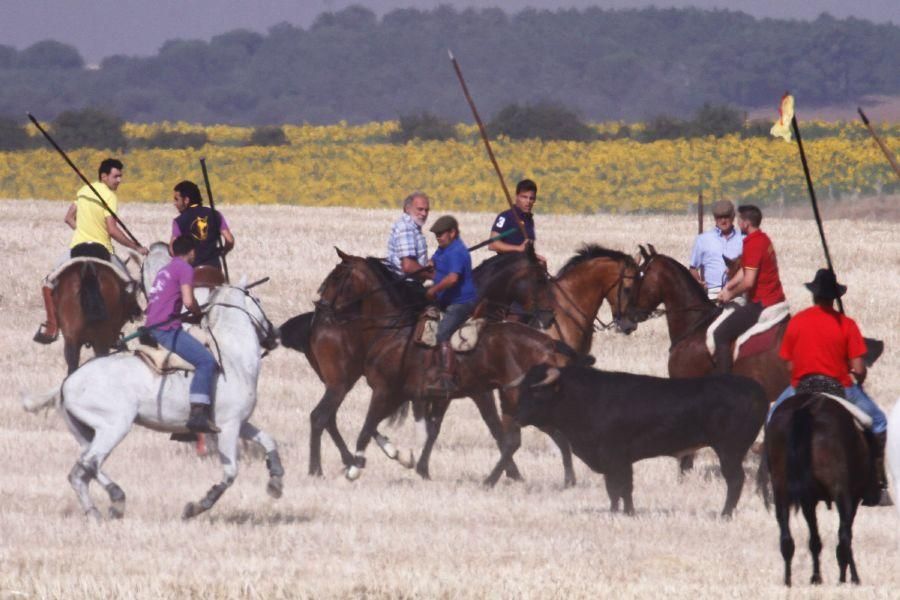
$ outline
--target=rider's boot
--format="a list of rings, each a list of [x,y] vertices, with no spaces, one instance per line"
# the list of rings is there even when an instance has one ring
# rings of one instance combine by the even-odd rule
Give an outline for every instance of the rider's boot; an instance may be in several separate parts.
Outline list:
[[[720,342],[716,341],[715,355],[714,357],[715,363],[713,372],[719,374],[726,374],[731,373],[733,364],[732,349],[732,344],[728,341]]]
[[[451,392],[456,386],[456,357],[450,341],[443,341],[440,346],[443,370],[440,377],[441,385],[442,389],[447,393]]]
[[[216,426],[211,417],[209,404],[195,403],[190,404],[190,414],[187,423],[187,428],[191,431],[197,433],[220,433],[220,429]]]
[[[58,337],[59,331],[54,303],[52,295],[53,289],[43,285],[42,291],[46,314],[46,322],[41,325],[33,338],[34,341],[43,344],[49,344],[55,341]]]
[[[890,496],[888,489],[888,481],[885,469],[885,449],[887,438],[887,432],[882,432],[874,435],[875,444],[873,449],[875,453],[875,459],[876,475],[878,479],[878,484],[881,491],[878,506],[891,506],[894,504]]]

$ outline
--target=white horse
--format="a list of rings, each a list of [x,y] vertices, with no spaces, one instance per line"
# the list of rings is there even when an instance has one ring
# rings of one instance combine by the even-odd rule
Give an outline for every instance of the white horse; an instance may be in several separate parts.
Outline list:
[[[141,283],[143,288],[145,299],[150,290],[159,271],[171,261],[168,244],[162,241],[158,241],[151,244],[148,249],[148,253],[143,259],[141,263]],[[198,299],[198,305],[201,300]]]
[[[130,353],[120,353],[89,361],[67,378],[60,389],[40,399],[25,399],[26,409],[35,410],[56,400],[60,402],[64,419],[83,450],[68,477],[86,514],[97,519],[101,516],[90,497],[88,486],[93,478],[105,487],[111,501],[109,516],[117,519],[124,515],[125,495],[119,486],[101,471],[102,464],[135,423],[154,430],[173,433],[185,433],[189,409],[189,387],[192,376],[156,374],[138,357]],[[242,287],[222,286],[212,292],[209,308],[202,322],[216,342],[221,370],[217,378],[214,407],[215,421],[222,431],[218,435],[218,449],[225,476],[197,503],[189,502],[184,509],[183,518],[190,518],[209,510],[236,478],[238,467],[238,438],[251,439],[261,444],[266,450],[266,462],[270,476],[266,491],[275,498],[281,497],[283,470],[275,441],[267,434],[248,422],[257,400],[257,384],[261,363],[262,348],[271,349],[277,345],[277,332],[263,312],[257,300]]]
[[[894,504],[900,512],[900,398],[898,398],[891,411],[888,420],[888,425],[886,451],[887,459],[894,485]]]

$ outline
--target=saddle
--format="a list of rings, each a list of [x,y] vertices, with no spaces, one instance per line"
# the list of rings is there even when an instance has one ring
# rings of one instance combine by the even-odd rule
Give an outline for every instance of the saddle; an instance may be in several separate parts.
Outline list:
[[[761,313],[757,323],[752,326],[735,340],[733,355],[735,360],[761,353],[773,347],[776,342],[777,326],[786,320],[790,318],[790,308],[787,302],[781,302],[765,308]],[[719,317],[707,328],[706,342],[707,348],[711,356],[715,356],[715,347],[714,332],[723,321],[734,312],[735,306],[726,306]]]
[[[161,346],[152,346],[141,343],[134,348],[133,353],[138,357],[152,370],[159,375],[171,374],[179,371],[190,372],[194,371],[194,366],[169,350]],[[213,340],[207,331],[200,327],[192,326],[184,330],[191,335],[212,351]]]
[[[48,275],[45,279],[47,287],[55,287],[58,279],[62,272],[72,265],[79,264],[92,263],[96,265],[102,265],[109,268],[120,280],[129,294],[133,293],[137,288],[137,282],[123,269],[113,262],[93,257],[84,256],[71,258],[64,262]]]
[[[484,318],[468,318],[452,335],[450,340],[452,349],[456,352],[461,353],[469,352],[476,347],[481,329],[486,322]],[[420,316],[415,328],[413,340],[417,344],[424,347],[433,348],[438,346],[436,338],[440,316],[440,312],[436,307],[430,306]]]

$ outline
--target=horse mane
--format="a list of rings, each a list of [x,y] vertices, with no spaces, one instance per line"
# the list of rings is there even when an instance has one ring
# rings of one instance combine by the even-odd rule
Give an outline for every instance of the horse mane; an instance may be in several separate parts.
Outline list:
[[[622,261],[637,266],[633,258],[629,255],[620,251],[604,247],[598,244],[589,244],[585,243],[579,248],[574,256],[569,259],[558,272],[556,277],[560,278],[579,265],[590,260],[597,258],[607,258],[616,261]]]
[[[705,289],[694,277],[687,268],[679,261],[667,255],[661,254],[657,254],[656,259],[662,258],[667,260],[668,263],[671,263],[678,272],[681,278],[689,281],[689,286],[695,292],[704,298],[707,302],[712,303],[708,297]]]
[[[427,304],[422,287],[417,285],[407,285],[400,276],[393,271],[379,258],[370,256],[363,259],[370,271],[376,279],[378,285],[388,296],[390,301],[399,308],[411,312],[417,312]]]

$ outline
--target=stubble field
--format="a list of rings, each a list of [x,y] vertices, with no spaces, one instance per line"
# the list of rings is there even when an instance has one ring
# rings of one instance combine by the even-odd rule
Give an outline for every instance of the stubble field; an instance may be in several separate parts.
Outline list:
[[[30,340],[43,315],[39,282],[68,243],[64,203],[2,201],[0,241],[0,390],[0,597],[123,598],[437,597],[796,598],[897,597],[900,592],[900,521],[894,509],[862,507],[853,533],[862,587],[838,587],[835,554],[837,516],[820,506],[825,585],[809,587],[810,564],[805,526],[795,519],[795,588],[784,592],[775,516],[766,512],[749,478],[733,521],[718,519],[725,491],[711,452],[702,453],[695,472],[679,482],[675,460],[662,457],[635,465],[635,518],[610,514],[602,477],[577,462],[578,487],[563,491],[561,462],[550,440],[535,430],[525,430],[517,461],[527,481],[484,489],[480,483],[498,456],[496,448],[470,400],[457,400],[448,413],[427,482],[382,456],[373,443],[362,479],[352,484],[343,479],[338,455],[328,439],[323,440],[324,479],[307,478],[308,415],[324,389],[302,355],[281,347],[264,360],[254,421],[278,439],[287,474],[283,499],[267,497],[265,463],[251,451],[244,454],[238,479],[211,512],[189,523],[179,520],[185,502],[198,499],[221,475],[217,460],[197,458],[188,447],[146,430],[134,430],[111,456],[104,469],[125,489],[129,504],[124,521],[89,523],[82,515],[65,477],[77,456],[77,445],[56,414],[27,415],[19,406],[19,390],[42,391],[60,383],[65,372],[61,343],[41,347]],[[276,324],[310,308],[318,285],[337,260],[332,245],[354,254],[383,255],[386,233],[399,211],[240,206],[224,208],[237,238],[237,250],[228,258],[232,275],[272,278],[257,291],[270,318]],[[888,349],[869,375],[868,390],[886,411],[898,395],[900,324],[895,298],[900,297],[900,244],[894,222],[826,221],[836,271],[850,289],[844,303],[867,335],[884,339]],[[595,242],[634,253],[638,242],[653,242],[659,251],[685,260],[696,228],[695,219],[681,216],[543,216],[538,205],[539,247],[555,272],[583,241]],[[795,312],[810,303],[803,285],[823,263],[812,219],[770,219],[762,223],[775,242],[787,295]],[[603,331],[595,336],[593,351],[601,368],[665,375],[668,339],[662,319],[643,324],[631,337]],[[168,204],[123,204],[121,215],[144,244],[167,235],[173,208]],[[353,444],[367,405],[368,388],[362,381],[346,400],[338,419],[342,431]],[[487,236],[492,214],[458,214],[464,240],[471,244]],[[415,441],[410,422],[387,432],[403,448]],[[107,495],[94,485],[94,498],[105,508]],[[746,473],[755,476],[757,460],[746,460]],[[473,256],[476,263],[489,255],[483,249]],[[443,213],[436,205],[431,220]]]

